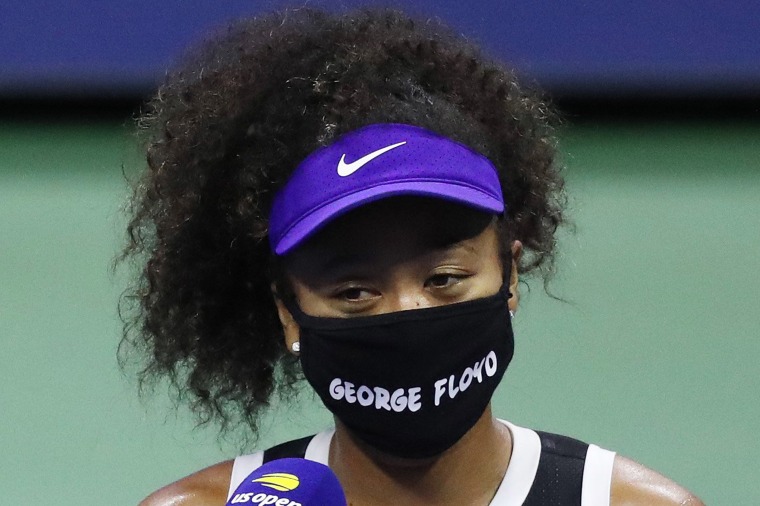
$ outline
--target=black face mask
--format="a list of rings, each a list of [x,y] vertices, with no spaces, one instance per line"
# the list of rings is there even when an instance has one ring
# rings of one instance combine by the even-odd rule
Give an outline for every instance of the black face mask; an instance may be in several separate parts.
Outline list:
[[[483,414],[513,355],[514,341],[507,301],[509,296],[506,286],[493,296],[449,305],[356,318],[325,318],[308,316],[292,304],[287,305],[300,327],[300,357],[304,374],[327,408],[356,436],[374,448],[391,455],[407,458],[426,458],[440,454],[459,440]]]

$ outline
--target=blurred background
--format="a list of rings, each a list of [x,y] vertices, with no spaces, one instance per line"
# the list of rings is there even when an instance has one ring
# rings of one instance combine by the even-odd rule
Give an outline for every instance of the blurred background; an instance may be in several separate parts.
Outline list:
[[[440,17],[547,91],[567,121],[561,136],[575,229],[561,232],[558,271],[551,290],[568,303],[547,297],[539,280],[532,281],[516,319],[517,354],[494,400],[496,414],[525,426],[566,434],[618,451],[678,481],[710,504],[760,505],[760,376],[756,368],[760,353],[760,5],[754,1],[590,1],[544,2],[422,0],[390,4],[427,17]],[[164,389],[140,401],[134,380],[116,367],[116,350],[121,330],[115,304],[126,283],[126,273],[111,275],[110,263],[125,240],[122,207],[130,191],[124,177],[138,173],[142,162],[133,137],[133,119],[168,67],[187,46],[235,17],[301,4],[272,1],[27,0],[0,5],[0,403],[0,504],[22,504],[51,499],[59,506],[90,504],[133,506],[154,489],[239,452],[235,445],[217,441],[215,427],[196,428],[185,407],[176,410]],[[295,406],[276,406],[264,424],[259,448],[322,429],[331,419],[306,388]],[[306,5],[338,10],[369,2],[313,0]]]

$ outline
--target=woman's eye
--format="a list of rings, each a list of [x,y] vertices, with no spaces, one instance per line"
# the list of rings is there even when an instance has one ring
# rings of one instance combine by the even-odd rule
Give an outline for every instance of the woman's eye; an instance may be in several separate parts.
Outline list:
[[[464,276],[460,276],[451,274],[438,274],[440,275],[435,275],[429,278],[426,283],[427,286],[435,288],[443,288],[459,283]]]
[[[362,288],[356,287],[352,287],[342,291],[338,294],[341,299],[351,301],[357,301],[366,299],[371,297],[373,295],[367,290]]]

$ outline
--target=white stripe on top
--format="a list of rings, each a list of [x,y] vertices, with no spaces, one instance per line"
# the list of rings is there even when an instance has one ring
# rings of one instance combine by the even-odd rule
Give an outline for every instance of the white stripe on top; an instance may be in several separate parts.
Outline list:
[[[591,444],[587,451],[583,476],[581,503],[582,506],[610,506],[610,500],[611,482],[615,453],[601,448],[595,445]]]

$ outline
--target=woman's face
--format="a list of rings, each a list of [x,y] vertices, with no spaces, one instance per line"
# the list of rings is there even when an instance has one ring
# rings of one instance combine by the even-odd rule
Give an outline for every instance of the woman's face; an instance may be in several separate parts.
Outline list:
[[[459,205],[436,199],[416,197],[394,197],[364,206],[343,216],[327,226],[285,259],[286,274],[302,311],[312,316],[331,317],[363,316],[449,304],[494,295],[502,285],[502,267],[496,224],[493,216]],[[288,340],[294,323],[282,304],[278,304]],[[509,283],[516,285],[516,272]],[[519,242],[513,252],[519,254]],[[517,302],[514,296],[509,305]]]

